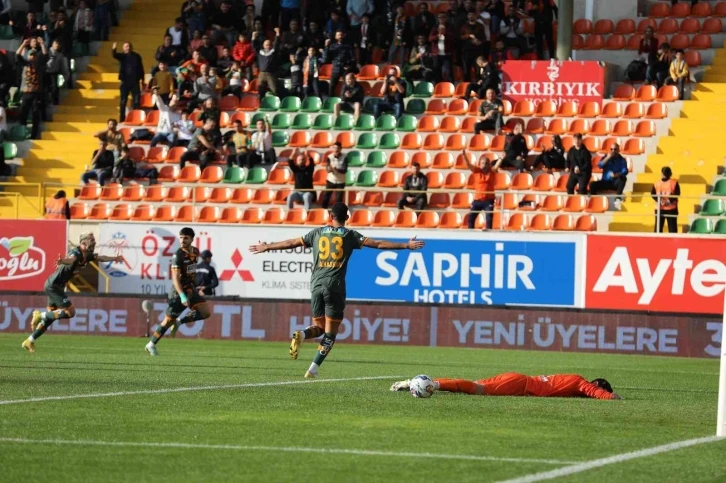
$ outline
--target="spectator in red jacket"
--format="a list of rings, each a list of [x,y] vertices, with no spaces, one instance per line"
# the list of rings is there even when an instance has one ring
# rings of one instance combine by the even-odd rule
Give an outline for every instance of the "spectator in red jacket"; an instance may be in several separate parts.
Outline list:
[[[429,35],[429,40],[431,44],[431,52],[435,60],[435,66],[434,71],[440,73],[440,80],[451,82],[452,78],[452,59],[455,49],[454,43],[455,39],[455,32],[451,28],[447,26],[445,17],[437,26],[432,29]]]
[[[252,44],[249,40],[247,34],[243,32],[239,34],[238,40],[234,46],[232,53],[233,59],[239,63],[243,73],[249,81],[252,77],[252,69],[256,56],[255,50]]]

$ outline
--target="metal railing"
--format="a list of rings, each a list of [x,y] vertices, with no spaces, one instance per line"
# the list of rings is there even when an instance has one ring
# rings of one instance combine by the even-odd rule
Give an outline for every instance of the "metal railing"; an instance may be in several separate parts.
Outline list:
[[[33,210],[37,216],[42,216],[45,212],[45,199],[43,195],[43,188],[41,183],[0,182],[0,197],[14,200],[15,212],[15,219],[20,218],[21,203],[25,204]],[[17,191],[6,191],[7,188],[14,188],[33,189],[35,193],[29,196]]]

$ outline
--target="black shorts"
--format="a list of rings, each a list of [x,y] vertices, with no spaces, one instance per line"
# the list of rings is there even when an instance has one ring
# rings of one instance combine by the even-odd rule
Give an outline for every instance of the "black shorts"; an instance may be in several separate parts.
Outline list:
[[[182,303],[181,298],[176,291],[171,291],[168,296],[168,306],[166,310],[166,315],[175,320],[187,307],[187,306]],[[206,303],[206,299],[198,294],[195,290],[190,293],[187,293],[188,302],[188,308],[193,309],[199,304]]]
[[[345,288],[325,285],[321,285],[312,289],[311,294],[311,302],[313,318],[320,318],[324,316],[337,321],[343,320],[346,301],[346,297]]]
[[[45,292],[47,296],[47,307],[51,310],[55,310],[61,308],[67,308],[73,305],[70,299],[66,295],[64,287],[60,287],[55,285],[45,285]]]

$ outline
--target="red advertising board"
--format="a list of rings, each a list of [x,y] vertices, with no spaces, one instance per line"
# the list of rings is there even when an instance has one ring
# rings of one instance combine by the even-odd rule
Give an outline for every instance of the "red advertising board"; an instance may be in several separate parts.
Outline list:
[[[588,237],[587,250],[585,307],[589,309],[604,309],[683,313],[722,314],[724,309],[724,288],[726,284],[726,246],[723,238],[662,237],[658,236],[618,236],[594,235]]]
[[[41,291],[45,281],[54,270],[54,262],[57,256],[66,252],[67,224],[66,220],[3,220],[0,229],[0,291]]]
[[[722,324],[720,317],[627,313],[604,313],[543,309],[499,309],[476,307],[433,307],[420,305],[384,304],[349,304],[337,340],[341,344],[380,344],[538,350],[550,351],[618,353],[691,357],[719,357],[722,337]],[[288,341],[294,331],[307,327],[311,322],[309,304],[304,302],[256,301],[209,301],[212,315],[209,319],[181,326],[177,337],[239,340]],[[72,320],[55,321],[42,344],[52,344],[51,338],[59,334],[90,334],[140,337],[146,333],[146,316],[141,307],[143,298],[137,297],[71,297],[77,312]],[[45,297],[38,295],[0,294],[0,332],[27,333],[33,310],[45,306]],[[150,321],[150,329],[164,318],[165,299],[153,299]],[[173,342],[169,341],[168,350],[172,350]],[[139,341],[139,352],[145,342]]]
[[[544,100],[552,100],[559,104],[566,101],[576,101],[580,103],[592,101],[601,104],[605,93],[605,67],[596,61],[506,61],[502,67],[502,97],[513,104],[519,101],[529,100],[537,104]]]

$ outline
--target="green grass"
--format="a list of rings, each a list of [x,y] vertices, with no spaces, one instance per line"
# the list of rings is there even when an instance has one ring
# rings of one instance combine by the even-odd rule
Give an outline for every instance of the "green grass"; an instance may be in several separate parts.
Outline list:
[[[80,445],[0,441],[0,482],[41,481],[162,482],[233,481],[300,482],[363,481],[496,481],[565,466],[537,463],[402,456],[292,452],[274,450],[283,447],[343,449],[575,461],[584,461],[715,433],[718,363],[712,360],[610,355],[352,345],[339,343],[321,369],[323,379],[385,376],[376,380],[310,383],[62,400],[0,405],[0,438],[273,447],[265,449]],[[40,340],[35,355],[20,350],[21,334],[0,334],[0,400],[157,389],[301,380],[316,346],[305,344],[299,361],[289,361],[286,344],[192,340],[162,340],[158,359],[146,356],[142,339],[48,335]],[[589,378],[606,377],[625,401],[528,398],[492,398],[438,393],[429,400],[416,400],[406,393],[389,393],[390,382],[424,372],[434,377],[482,378],[506,370],[532,374],[579,373]],[[561,481],[634,481],[643,482],[726,481],[726,440],[609,466],[571,476]]]

